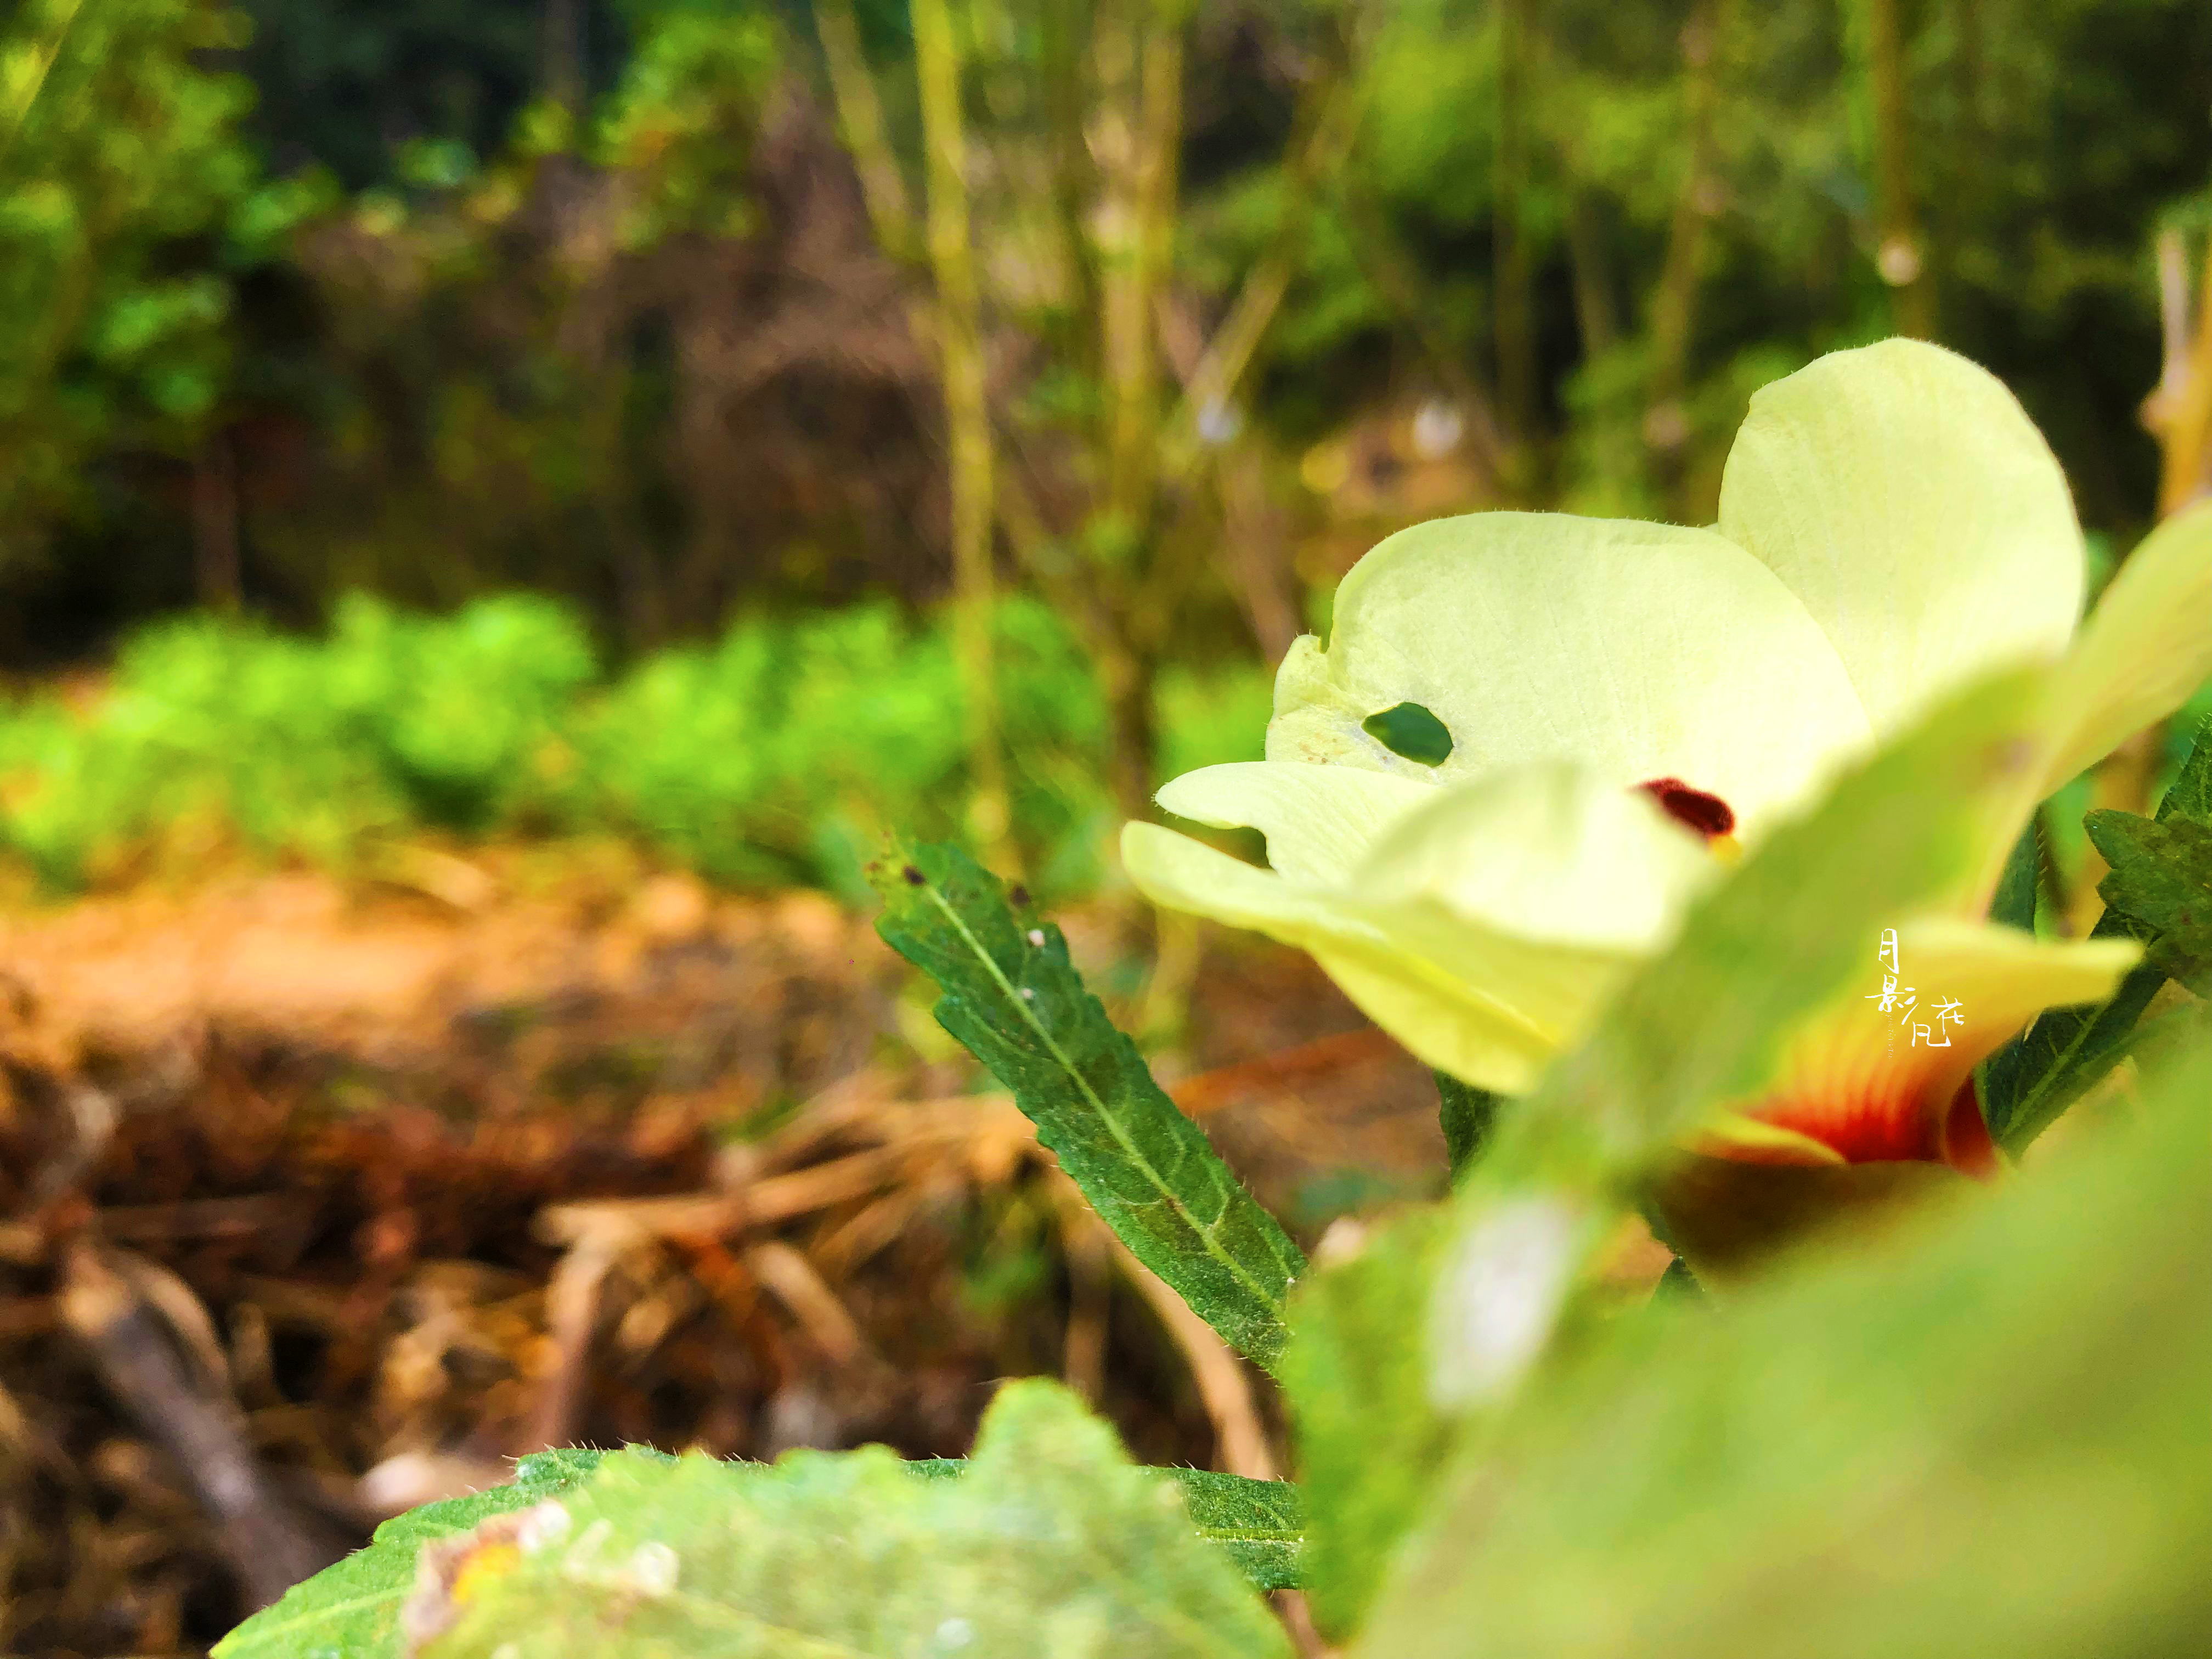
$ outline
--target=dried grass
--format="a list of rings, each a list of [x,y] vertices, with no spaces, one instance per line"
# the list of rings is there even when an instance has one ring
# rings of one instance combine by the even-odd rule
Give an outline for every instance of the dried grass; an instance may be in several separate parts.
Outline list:
[[[978,1092],[963,1060],[923,1061],[895,1035],[904,974],[860,921],[818,900],[732,901],[621,872],[552,884],[495,860],[470,908],[284,876],[108,900],[0,922],[15,989],[0,1060],[0,1650],[20,1654],[194,1653],[295,1573],[359,1542],[382,1514],[503,1478],[509,1459],[546,1444],[641,1442],[741,1457],[881,1439],[912,1456],[961,1454],[998,1378],[1060,1374],[1106,1410],[1143,1458],[1261,1471],[1280,1458],[1273,1396],[1113,1245],[1003,1095]],[[1267,951],[1210,956],[1199,976],[1180,1097],[1267,1200],[1297,1218],[1308,1187],[1349,1170],[1416,1191],[1438,1156],[1425,1081],[1297,959]],[[1115,934],[1076,920],[1079,951]]]

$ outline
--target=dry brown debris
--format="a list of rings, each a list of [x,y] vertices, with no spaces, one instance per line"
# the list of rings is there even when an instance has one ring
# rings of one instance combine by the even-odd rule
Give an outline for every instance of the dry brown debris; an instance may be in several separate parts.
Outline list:
[[[296,877],[258,878],[184,896],[138,895],[0,921],[10,979],[0,1066],[0,1650],[19,1655],[195,1652],[296,1573],[360,1541],[380,1515],[502,1478],[509,1459],[546,1444],[641,1442],[744,1457],[878,1438],[914,1456],[960,1454],[998,1377],[1060,1374],[1103,1405],[1143,1457],[1261,1470],[1275,1455],[1273,1403],[1206,1333],[1175,1321],[1036,1146],[1027,1121],[956,1060],[922,1060],[897,1036],[906,974],[858,920],[814,897],[732,901],[674,879],[518,897],[514,872],[498,870],[474,907]],[[1438,1154],[1424,1080],[1296,958],[1268,951],[1210,958],[1199,980],[1181,1097],[1270,1202],[1311,1231],[1346,1199],[1420,1189]]]

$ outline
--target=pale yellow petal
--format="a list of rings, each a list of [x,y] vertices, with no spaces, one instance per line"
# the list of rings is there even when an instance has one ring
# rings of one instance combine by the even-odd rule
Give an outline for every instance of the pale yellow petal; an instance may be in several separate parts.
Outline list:
[[[1442,935],[1427,945],[1431,954],[1449,961],[1453,928],[1466,921],[1516,936],[1628,953],[1653,952],[1669,939],[1690,900],[1725,872],[1697,837],[1668,819],[1644,793],[1601,783],[1585,771],[1564,766],[1534,766],[1502,772],[1477,783],[1439,791],[1385,829],[1352,875],[1348,896],[1366,914],[1401,917],[1401,932],[1436,928]]]
[[[1489,514],[1434,521],[1392,536],[1365,556],[1337,590],[1330,646],[1300,641],[1279,670],[1267,752],[1270,761],[1328,763],[1449,782],[1534,762],[1572,761],[1613,788],[1668,777],[1722,798],[1753,833],[1775,813],[1807,799],[1844,759],[1868,745],[1869,728],[1846,675],[1820,629],[1770,570],[1712,532],[1556,515]],[[1394,753],[1362,726],[1370,717],[1410,701],[1441,720],[1453,743],[1449,757],[1433,769]]]
[[[1718,530],[1769,566],[1802,602],[1841,658],[1878,735],[1893,733],[1944,694],[2000,666],[2055,659],[2065,647],[2081,610],[2084,561],[2081,538],[2063,475],[2042,437],[2002,382],[1964,357],[1923,342],[1895,340],[1826,357],[1756,393],[1725,467]]]
[[[1723,1113],[1693,1139],[1693,1148],[1717,1156],[1736,1158],[1749,1162],[1808,1165],[1841,1165],[1846,1162],[1842,1153],[1808,1135],[1738,1113]]]
[[[1691,890],[1720,870],[1693,838],[1670,823],[1644,798],[1553,769],[1510,773],[1448,789],[1407,785],[1423,799],[1399,815],[1348,875],[1328,880],[1285,879],[1156,826],[1132,823],[1123,830],[1123,862],[1135,885],[1156,902],[1259,932],[1310,951],[1358,1005],[1425,1060],[1488,1088],[1522,1090],[1545,1058],[1579,1033],[1627,968],[1670,930]],[[1247,792],[1238,818],[1279,811],[1308,768],[1254,769],[1220,793]],[[1393,781],[1344,769],[1339,770],[1389,786]],[[1360,784],[1334,799],[1359,799]]]
[[[1737,1112],[1820,1143],[1852,1162],[1936,1158],[1970,1167],[1988,1151],[1972,1100],[1960,1094],[1976,1064],[2046,1008],[2103,1000],[2140,957],[2142,947],[2127,941],[2044,942],[2016,929],[1942,917],[1923,917],[1898,927],[1899,972],[1891,975],[1878,959],[1879,941],[1868,940],[1868,969],[1861,983],[1790,1042],[1780,1076],[1756,1099],[1737,1103]],[[1723,1132],[1730,1156],[1802,1163],[1784,1148],[1762,1149]]]
[[[2055,678],[2050,700],[2050,753],[2039,793],[2047,793],[2100,759],[2133,733],[2172,713],[2212,678],[2212,501],[2176,514],[2154,531],[2124,562]]]
[[[1524,1090],[1561,1041],[1565,1024],[1585,1018],[1620,969],[1615,960],[1525,941],[1474,937],[1464,942],[1462,958],[1487,964],[1476,981],[1438,965],[1322,890],[1304,889],[1170,830],[1135,822],[1125,826],[1121,844],[1124,867],[1139,890],[1158,904],[1257,932],[1308,951],[1355,1004],[1424,1061],[1480,1085],[1509,1092]]]
[[[1963,1005],[1969,1048],[1992,1048],[2045,1008],[2101,1000],[2110,996],[2120,979],[2141,958],[2141,946],[2127,940],[2044,941],[2013,927],[1927,916],[1899,928],[1899,954],[1911,981],[1940,1000],[1956,1000]]]
[[[1431,976],[1402,959],[1316,944],[1311,952],[1316,961],[1352,1003],[1424,1064],[1486,1090],[1510,1096],[1527,1093],[1558,1050],[1560,1042],[1555,1033],[1530,1025],[1522,1016],[1455,981]],[[1608,976],[1594,980],[1584,1004],[1593,1007],[1614,981]]]
[[[1158,793],[1158,803],[1170,814],[1216,827],[1247,827],[1266,836],[1269,865],[1279,873],[1298,882],[1338,884],[1346,881],[1384,829],[1410,811],[1435,799],[1439,792],[1434,784],[1355,768],[1270,762],[1221,764],[1199,769],[1173,780]]]
[[[1388,947],[1391,941],[1381,927],[1341,911],[1333,889],[1296,884],[1273,872],[1251,866],[1184,835],[1158,826],[1134,822],[1124,825],[1120,843],[1124,869],[1140,892],[1157,904],[1260,933],[1302,947],[1317,938],[1350,946]]]

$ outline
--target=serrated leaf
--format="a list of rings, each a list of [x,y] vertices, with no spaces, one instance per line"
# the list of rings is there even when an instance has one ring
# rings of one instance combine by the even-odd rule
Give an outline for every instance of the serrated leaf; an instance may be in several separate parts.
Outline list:
[[[2161,822],[2179,817],[2201,824],[2212,824],[2212,715],[2209,715],[2196,726],[2191,752],[2159,803],[2154,817]]]
[[[1284,1297],[1304,1267],[1303,1255],[1157,1084],[1131,1041],[1115,1028],[1071,963],[1062,933],[1023,903],[1017,913],[1000,882],[954,847],[902,846],[870,872],[886,906],[877,927],[888,944],[934,979],[943,994],[935,1011],[939,1022],[1000,1079],[1098,1214],[1135,1255],[1242,1354],[1272,1367],[1285,1342]]]
[[[1293,1298],[1295,1338],[1285,1352],[1282,1382],[1297,1435],[1300,1479],[1309,1511],[1304,1583],[1316,1625],[1325,1636],[1339,1638],[1354,1630],[1380,1583],[1392,1549],[1426,1502],[1443,1465],[1455,1428],[1428,1400],[1425,1358],[1418,1334],[1425,1321],[1434,1258],[1445,1230],[1443,1211],[1431,1207],[1401,1217],[1362,1242],[1356,1256],[1319,1267],[1302,1282]]]
[[[969,1468],[956,1480],[915,1480],[888,1450],[792,1453],[770,1468],[685,1457],[672,1465],[612,1455],[589,1481],[561,1495],[561,1517],[541,1517],[526,1545],[474,1577],[453,1626],[422,1648],[428,1659],[488,1659],[505,1647],[541,1659],[712,1653],[732,1659],[811,1659],[891,1654],[1000,1659],[1142,1654],[1165,1659],[1287,1659],[1288,1643],[1271,1612],[1224,1559],[1194,1538],[1177,1486],[1129,1462],[1109,1429],[1058,1385],[1033,1380],[1008,1385],[987,1413]]]
[[[276,1604],[254,1614],[224,1638],[213,1651],[222,1659],[310,1659],[316,1656],[342,1656],[343,1659],[396,1659],[401,1650],[398,1610],[415,1584],[416,1557],[424,1544],[467,1533],[487,1519],[524,1509],[574,1487],[592,1475],[605,1454],[580,1449],[540,1453],[520,1460],[512,1483],[417,1508],[380,1525],[369,1545],[289,1590]]]
[[[2203,1263],[2212,1255],[2212,1142],[2203,1123],[2212,1055],[2148,1090],[2141,1121],[2071,1163],[1925,1216],[1873,1249],[1814,1255],[1695,1320],[1618,1321],[1582,1360],[1557,1368],[1460,1461],[1354,1651],[1370,1659],[1710,1659],[1710,1656],[1789,1654],[1792,1659],[1948,1659],[2000,1653],[2012,1659],[2195,1653],[2212,1618],[2203,1540],[2212,1530],[2212,1460],[2202,1455],[2205,1400],[2212,1395],[2212,1299],[2204,1296]]]
[[[1306,1528],[1304,1497],[1299,1487],[1287,1481],[1255,1480],[1224,1473],[1184,1468],[1160,1470],[1181,1488],[1190,1520],[1200,1536],[1217,1545],[1255,1589],[1268,1590],[1299,1588],[1303,1583]]]
[[[1165,1468],[1154,1470],[1180,1486],[1189,1517],[1199,1535],[1218,1547],[1255,1589],[1268,1590],[1300,1588],[1302,1582],[1305,1525],[1304,1502],[1300,1487],[1284,1480],[1260,1480],[1224,1473],[1183,1468]],[[908,1473],[924,1479],[957,1479],[968,1469],[967,1459],[935,1459],[908,1462]]]
[[[2033,933],[2043,860],[2039,816],[2032,818],[2014,844],[2006,861],[1992,898],[1989,912],[1990,921],[2026,932]]]
[[[2143,927],[2150,940],[2146,963],[2201,996],[2212,996],[2212,829],[2179,816],[2163,823],[2113,810],[2090,812],[2084,823],[2091,839],[2111,868],[2098,889],[2110,908]]]
[[[397,1612],[416,1584],[417,1559],[424,1544],[466,1534],[486,1520],[524,1509],[587,1480],[608,1454],[592,1449],[561,1449],[520,1459],[514,1482],[471,1496],[427,1505],[386,1523],[368,1547],[289,1592],[278,1604],[247,1620],[217,1646],[225,1659],[308,1659],[313,1655],[343,1655],[344,1659],[397,1659],[403,1650]],[[1179,1486],[1193,1527],[1261,1591],[1298,1587],[1305,1530],[1303,1495],[1295,1485],[1178,1467],[1154,1471]],[[970,1467],[964,1458],[907,1462],[905,1472],[919,1480],[957,1480]],[[665,1454],[634,1447],[637,1456],[665,1460]],[[730,1465],[741,1472],[766,1466],[739,1461]]]
[[[1978,1073],[1978,1088],[1991,1138],[2015,1159],[2069,1107],[2126,1056],[2137,1022],[2166,979],[2162,969],[2148,961],[2127,975],[2109,1002],[2091,1008],[2054,1008],[2039,1016],[2027,1031],[1992,1055]],[[2212,825],[2212,717],[2197,727],[2192,750],[2159,804],[2154,822]],[[2116,908],[2108,908],[2093,929],[2090,937],[2147,939],[2149,931]]]

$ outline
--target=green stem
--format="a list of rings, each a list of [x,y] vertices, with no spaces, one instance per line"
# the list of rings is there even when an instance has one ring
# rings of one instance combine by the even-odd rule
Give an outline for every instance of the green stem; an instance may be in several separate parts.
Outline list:
[[[1892,288],[1893,323],[1900,334],[1929,339],[1935,335],[1934,285],[1911,185],[1911,123],[1903,24],[1898,0],[1866,0],[1868,66],[1873,108],[1875,162],[1878,202],[1879,264],[1883,280]]]
[[[936,323],[948,432],[955,646],[968,721],[972,785],[970,829],[988,860],[1002,870],[1012,867],[1009,810],[1000,738],[992,625],[995,596],[992,555],[994,460],[981,333],[981,300],[972,247],[960,54],[945,0],[914,0],[911,11],[927,153],[927,244],[939,298]]]
[[[1497,9],[1499,64],[1496,165],[1493,198],[1493,311],[1499,406],[1508,437],[1518,449],[1531,441],[1535,422],[1537,365],[1533,331],[1532,271],[1523,216],[1527,167],[1528,0],[1500,0]]]

